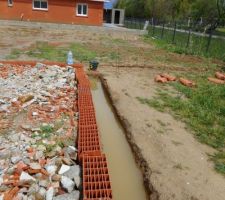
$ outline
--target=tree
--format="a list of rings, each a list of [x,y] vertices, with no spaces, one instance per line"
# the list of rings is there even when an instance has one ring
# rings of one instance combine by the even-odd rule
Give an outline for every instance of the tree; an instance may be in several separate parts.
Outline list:
[[[225,18],[225,0],[119,0],[118,7],[126,9],[126,15],[132,17],[147,18],[151,18],[153,17],[159,20],[173,20],[191,17],[196,20],[203,18],[209,23],[216,25],[219,19]]]
[[[217,6],[219,18],[225,18],[225,0],[217,0]]]

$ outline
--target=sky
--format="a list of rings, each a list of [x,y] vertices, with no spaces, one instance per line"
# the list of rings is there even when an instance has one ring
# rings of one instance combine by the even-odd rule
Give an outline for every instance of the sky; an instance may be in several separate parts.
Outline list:
[[[104,8],[107,9],[112,9],[115,4],[116,4],[118,0],[109,0],[109,2],[105,2],[104,4]]]

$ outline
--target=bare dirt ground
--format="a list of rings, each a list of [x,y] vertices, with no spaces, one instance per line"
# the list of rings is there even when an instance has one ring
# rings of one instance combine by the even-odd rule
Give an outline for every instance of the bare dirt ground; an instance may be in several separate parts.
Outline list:
[[[152,44],[144,41],[143,37],[135,32],[111,30],[113,29],[100,28],[78,27],[72,30],[39,27],[33,28],[17,26],[1,25],[0,34],[0,59],[4,59],[10,53],[13,48],[17,48],[23,51],[30,47],[38,41],[45,41],[52,44],[56,43],[60,46],[73,42],[84,44],[89,51],[97,53],[96,57],[100,60],[101,64],[98,72],[102,73],[108,84],[110,94],[112,95],[113,101],[121,116],[128,121],[130,131],[134,142],[140,149],[143,157],[147,162],[148,166],[151,171],[149,178],[154,188],[159,194],[159,200],[220,200],[224,199],[225,193],[225,178],[214,171],[213,165],[206,153],[213,153],[213,149],[205,145],[199,143],[183,123],[175,119],[169,114],[159,112],[139,102],[136,97],[143,97],[150,98],[154,96],[156,91],[160,86],[154,82],[154,76],[160,72],[165,71],[172,73],[184,72],[193,73],[200,73],[207,69],[207,66],[223,65],[221,62],[197,57],[169,53],[164,50],[159,49]],[[25,59],[33,60],[35,59],[23,54],[16,59]]]
[[[128,128],[131,132],[133,137],[133,142],[137,144],[151,169],[151,175],[150,179],[153,186],[159,193],[159,199],[164,200],[198,200],[209,200],[214,199],[223,200],[225,192],[224,187],[225,179],[214,171],[212,162],[208,160],[207,153],[212,153],[213,149],[199,143],[186,129],[184,124],[173,118],[170,114],[159,112],[154,109],[140,103],[135,97],[140,97],[151,98],[158,87],[154,80],[154,76],[160,71],[149,69],[135,69],[125,68],[119,69],[106,67],[100,70],[103,74],[108,84],[110,92],[120,115],[129,122]]]

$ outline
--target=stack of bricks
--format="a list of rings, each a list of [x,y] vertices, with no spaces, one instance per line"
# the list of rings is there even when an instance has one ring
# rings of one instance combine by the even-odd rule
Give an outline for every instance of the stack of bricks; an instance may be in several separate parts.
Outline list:
[[[92,99],[91,91],[90,87],[90,83],[82,67],[78,67],[80,68],[76,68],[76,78],[78,82],[78,110],[79,114],[78,129],[78,153],[79,159],[82,163],[83,179],[83,200],[108,200],[112,199],[112,192],[107,163],[105,155],[101,151],[101,147],[99,133],[96,120],[95,111]]]

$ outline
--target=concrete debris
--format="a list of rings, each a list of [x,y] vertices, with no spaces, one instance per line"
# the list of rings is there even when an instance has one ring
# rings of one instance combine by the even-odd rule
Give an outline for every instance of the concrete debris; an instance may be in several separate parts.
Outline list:
[[[79,200],[80,198],[80,192],[76,190],[70,193],[71,194],[66,194],[60,195],[56,197],[53,198],[53,200]]]
[[[65,176],[62,176],[61,181],[62,187],[68,191],[70,193],[73,191],[75,184],[71,179]]]
[[[31,176],[27,173],[26,172],[22,172],[20,176],[20,181],[28,181],[33,180],[31,181],[36,181],[36,179]]]
[[[54,189],[55,188],[51,187],[47,190],[46,195],[46,200],[52,200],[54,195]]]
[[[63,164],[60,169],[58,173],[59,174],[61,175],[70,170],[70,166],[66,165]]]
[[[0,73],[0,199],[22,199],[26,200],[37,199],[41,200],[80,199],[80,192],[74,188],[80,188],[81,176],[77,158],[77,149],[74,145],[77,137],[77,117],[78,115],[76,107],[77,84],[75,80],[75,69],[69,66],[63,68],[55,65],[51,66],[40,63],[33,67],[29,65],[22,66],[18,65],[0,64],[1,68]]]
[[[41,168],[40,164],[38,163],[31,163],[29,164],[31,169],[36,170],[40,170]]]

